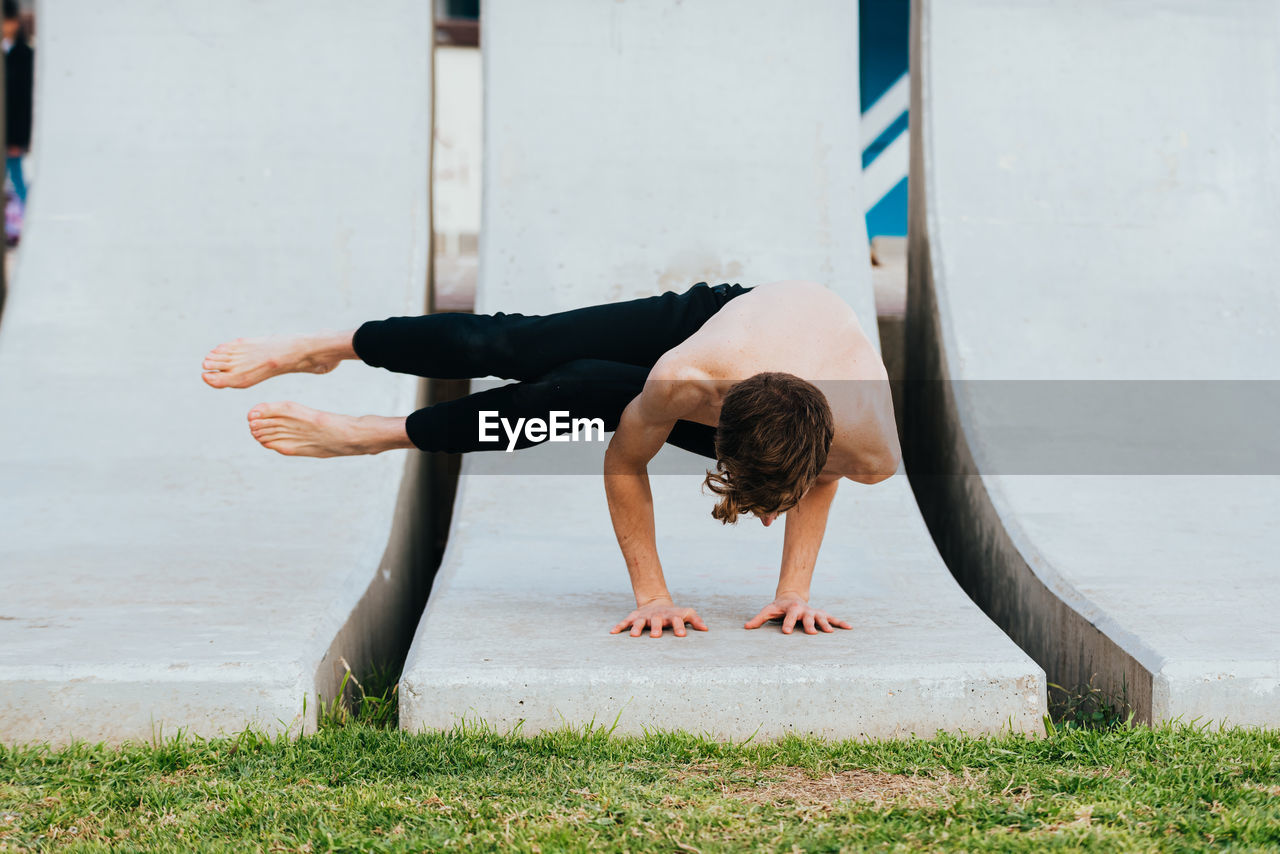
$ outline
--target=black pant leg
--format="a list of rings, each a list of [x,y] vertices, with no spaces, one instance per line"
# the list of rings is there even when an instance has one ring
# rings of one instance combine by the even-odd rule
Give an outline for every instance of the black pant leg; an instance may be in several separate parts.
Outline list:
[[[623,410],[642,390],[649,369],[621,363],[586,359],[568,363],[535,380],[515,383],[471,394],[457,400],[442,402],[413,413],[407,418],[406,429],[410,439],[420,450],[462,453],[484,450],[508,450],[508,437],[499,429],[496,439],[487,442],[480,440],[481,412],[494,411],[513,424],[519,419],[539,418],[549,420],[552,411],[567,411],[571,418],[601,418],[606,432],[615,431]],[[514,448],[521,449],[536,445],[522,435]]]
[[[690,337],[729,300],[749,290],[738,285],[720,285],[714,288],[700,282],[681,295],[676,293],[537,316],[514,314],[472,315],[450,313],[367,322],[357,330],[354,341],[356,353],[366,363],[398,372],[437,378],[468,378],[490,376],[531,381],[566,363],[588,358],[650,368],[663,353]]]
[[[540,418],[549,422],[552,411],[567,411],[570,418],[601,418],[606,433],[615,431],[625,407],[642,392],[648,372],[646,367],[599,360],[578,360],[562,366],[535,381],[519,382],[475,393],[460,399],[440,403],[412,413],[407,420],[406,429],[411,441],[421,450],[454,453],[464,453],[481,450],[507,450],[509,439],[502,430],[492,431],[495,438],[487,442],[480,439],[480,412],[495,412],[513,424],[519,419]],[[679,420],[667,440],[668,444],[714,459],[714,428],[701,424]],[[516,449],[528,448],[534,444],[522,434],[515,445]]]

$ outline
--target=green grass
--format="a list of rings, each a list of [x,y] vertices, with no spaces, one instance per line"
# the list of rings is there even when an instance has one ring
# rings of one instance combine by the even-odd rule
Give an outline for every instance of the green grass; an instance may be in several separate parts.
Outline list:
[[[398,668],[385,665],[374,665],[361,681],[345,663],[345,659],[340,662],[347,668],[336,695],[333,699],[319,698],[318,719],[320,728],[344,727],[353,724],[363,724],[376,728],[395,728],[398,724]]]
[[[1041,739],[939,737],[896,742],[862,743],[798,739],[730,746],[681,733],[617,739],[600,730],[511,738],[468,727],[444,734],[412,735],[351,720],[294,741],[246,733],[226,740],[173,739],[153,746],[0,749],[0,850],[313,851],[715,851],[966,850],[971,851],[1280,849],[1280,732],[1236,730],[1216,734],[1188,727],[1061,729]]]
[[[1090,681],[1071,690],[1052,682],[1048,683],[1047,699],[1052,720],[1046,723],[1046,727],[1051,733],[1058,727],[1069,729],[1076,728],[1105,729],[1130,725],[1135,718],[1135,711],[1128,701],[1127,690],[1123,685],[1118,693],[1110,693],[1096,686]]]

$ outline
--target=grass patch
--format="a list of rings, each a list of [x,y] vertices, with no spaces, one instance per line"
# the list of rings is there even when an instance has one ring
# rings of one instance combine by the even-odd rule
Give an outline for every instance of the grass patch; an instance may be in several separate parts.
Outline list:
[[[297,851],[595,851],[667,852],[964,850],[968,851],[1121,850],[1274,850],[1280,846],[1280,732],[1252,730],[1206,731],[1190,727],[1059,729],[1043,738],[940,736],[895,742],[834,742],[797,738],[741,745],[724,744],[682,733],[654,733],[642,738],[610,737],[604,730],[564,731],[520,739],[469,726],[441,734],[410,734],[350,720],[296,740],[252,735],[208,741],[181,737],[155,745],[0,748],[0,850]]]
[[[317,719],[319,728],[324,729],[343,727],[352,724],[360,724],[375,728],[394,728],[398,726],[398,688],[399,668],[375,664],[369,673],[364,676],[363,681],[355,675],[345,659],[339,659],[345,669],[344,677],[338,688],[337,696],[331,699],[320,697]]]
[[[1108,692],[1094,685],[1091,681],[1071,690],[1052,682],[1048,683],[1047,701],[1052,722],[1047,722],[1046,726],[1051,732],[1055,727],[1074,728],[1108,729],[1131,725],[1136,712],[1128,701],[1127,686],[1122,686],[1119,692]]]

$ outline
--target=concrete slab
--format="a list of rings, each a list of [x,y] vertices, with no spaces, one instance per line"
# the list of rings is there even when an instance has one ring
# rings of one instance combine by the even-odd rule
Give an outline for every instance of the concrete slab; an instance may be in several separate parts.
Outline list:
[[[333,695],[342,655],[355,667],[387,653],[387,643],[417,619],[407,608],[424,583],[406,571],[414,559],[415,467],[403,454],[334,461],[289,459],[261,450],[246,431],[245,412],[260,400],[292,399],[339,411],[394,413],[413,409],[416,382],[347,366],[326,377],[283,377],[250,391],[212,391],[199,378],[206,349],[234,336],[348,327],[370,317],[420,311],[425,299],[429,237],[430,9],[412,0],[397,0],[364,12],[353,35],[350,4],[325,0],[184,4],[71,0],[42,6],[37,131],[42,167],[0,336],[0,606],[0,741],[145,739],[180,728],[200,734],[314,725],[317,690]]]
[[[525,471],[551,470],[541,447],[520,455],[471,455],[464,464],[448,550],[400,682],[402,727],[444,729],[467,717],[524,733],[594,721],[633,733],[651,727],[684,729],[732,738],[808,733],[837,737],[931,734],[937,730],[1036,730],[1045,707],[1042,672],[966,599],[941,563],[901,475],[873,488],[846,482],[837,498],[814,582],[814,597],[856,624],[852,631],[814,637],[785,636],[775,627],[747,633],[740,626],[774,596],[783,526],[723,528],[709,516],[713,497],[699,494],[704,461],[668,447],[652,467],[687,472],[653,477],[660,548],[673,593],[703,614],[712,631],[656,640],[607,633],[635,604],[609,522],[601,474],[603,447],[574,472],[536,475],[511,472],[518,456]],[[819,279],[839,289],[874,331],[869,257],[858,196],[857,21],[850,3],[818,2],[779,30],[773,4],[762,2],[603,4],[582,0],[544,6],[497,0],[485,4],[486,113],[485,210],[477,311],[543,312],[685,288],[698,280],[758,282],[793,277]]]
[[[1280,626],[1274,615],[1280,547],[1280,471],[1273,456],[1280,349],[1274,236],[1280,226],[1279,95],[1274,59],[1280,46],[1280,11],[1273,2],[1087,2],[1066,7],[977,0],[916,0],[915,9],[908,377],[954,383],[908,382],[907,463],[922,506],[949,565],[976,599],[1046,670],[1051,681],[1070,687],[1090,680],[1114,696],[1125,692],[1141,719],[1280,725]],[[1231,245],[1229,256],[1205,248]]]

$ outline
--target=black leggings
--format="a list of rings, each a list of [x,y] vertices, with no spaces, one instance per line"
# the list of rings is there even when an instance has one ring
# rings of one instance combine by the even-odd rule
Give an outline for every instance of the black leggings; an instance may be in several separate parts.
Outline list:
[[[481,450],[507,450],[507,437],[481,442],[478,417],[481,410],[496,411],[513,424],[517,418],[549,419],[551,410],[567,411],[572,418],[602,419],[606,432],[615,430],[624,408],[641,392],[650,369],[664,353],[686,340],[730,300],[750,290],[740,285],[698,283],[681,295],[671,292],[658,296],[538,316],[499,313],[488,315],[449,313],[366,322],[356,332],[352,344],[363,362],[397,372],[442,379],[494,376],[519,381],[418,410],[407,417],[408,438],[421,450],[460,453]],[[714,427],[680,420],[666,442],[714,459]],[[522,434],[515,448],[537,445]]]

